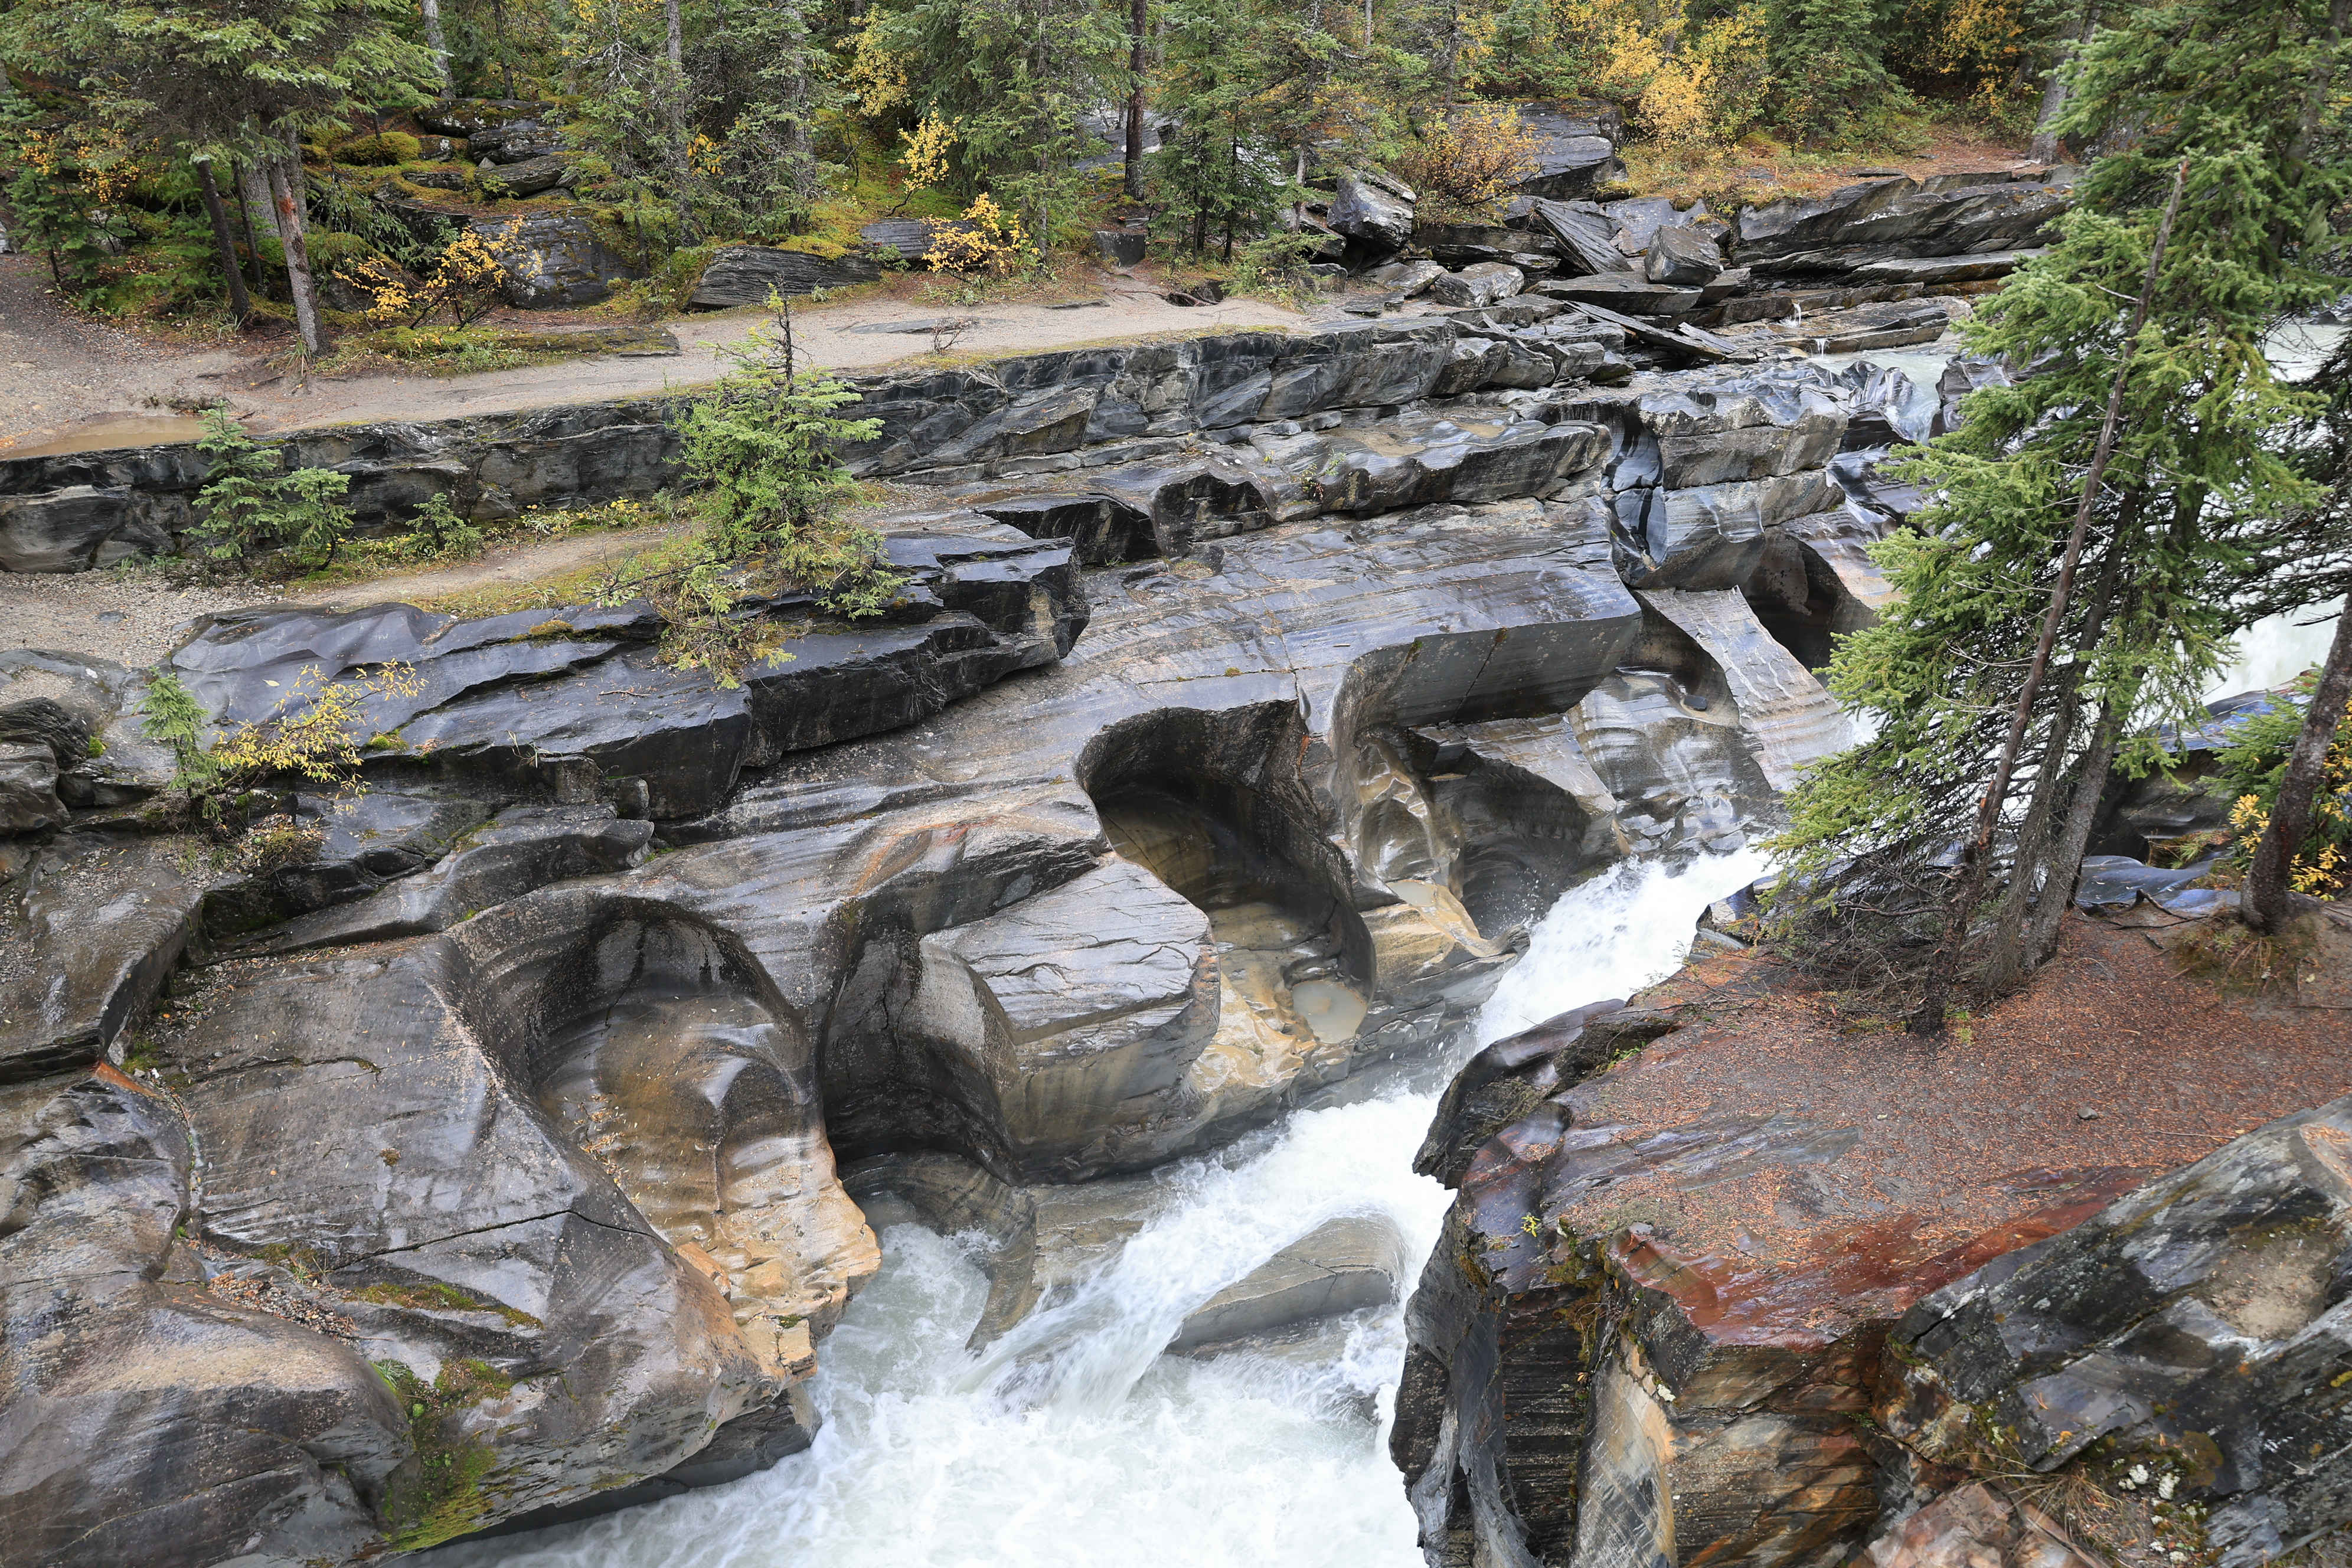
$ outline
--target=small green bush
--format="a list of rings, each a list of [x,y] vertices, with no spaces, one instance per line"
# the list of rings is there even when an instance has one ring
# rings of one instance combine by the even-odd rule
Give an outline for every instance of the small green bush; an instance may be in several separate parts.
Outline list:
[[[299,564],[316,566],[330,562],[352,524],[352,513],[340,500],[348,489],[348,476],[324,468],[301,468],[285,473],[283,453],[257,442],[220,407],[205,414],[205,429],[196,447],[212,462],[210,479],[196,499],[197,524],[192,531],[205,555],[215,561],[237,561],[263,549],[284,549]]]
[[[436,494],[411,517],[409,531],[400,540],[404,553],[413,557],[448,560],[468,558],[479,552],[483,544],[483,532],[466,519],[458,515],[447,494]]]
[[[392,166],[418,161],[422,154],[422,147],[417,136],[394,132],[352,139],[342,143],[337,150],[337,160],[344,163],[366,166]]]

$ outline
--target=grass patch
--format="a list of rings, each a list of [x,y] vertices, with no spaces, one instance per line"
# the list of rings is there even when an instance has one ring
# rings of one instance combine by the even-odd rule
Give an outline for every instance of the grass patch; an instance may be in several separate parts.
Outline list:
[[[2233,917],[2218,916],[2196,921],[2179,933],[2169,948],[2182,975],[2203,980],[2226,994],[2248,995],[2292,995],[2320,949],[2319,923],[2327,917],[2315,913],[2296,918],[2275,934],[2257,932]]]
[[[478,1299],[463,1289],[439,1281],[418,1281],[404,1284],[379,1283],[351,1293],[354,1300],[425,1310],[452,1310],[494,1312],[505,1319],[511,1327],[542,1328],[541,1320],[518,1310]]]
[[[478,1359],[446,1362],[429,1385],[402,1362],[377,1363],[374,1369],[409,1415],[414,1453],[390,1479],[382,1510],[387,1535],[394,1551],[418,1551],[441,1543],[477,1528],[491,1510],[492,1502],[479,1485],[496,1466],[496,1455],[478,1436],[462,1430],[458,1418],[465,1409],[510,1392],[514,1381]]]

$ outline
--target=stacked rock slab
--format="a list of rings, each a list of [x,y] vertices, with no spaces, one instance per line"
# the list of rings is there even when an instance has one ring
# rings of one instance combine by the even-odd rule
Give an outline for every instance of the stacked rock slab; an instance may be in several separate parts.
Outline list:
[[[881,1161],[921,1213],[1150,1166],[1261,1124],[1318,1087],[1459,1032],[1559,890],[1624,855],[1737,842],[1770,813],[1773,778],[1824,736],[1787,707],[1805,677],[1742,610],[1741,586],[1629,589],[1610,497],[1635,482],[1674,496],[1707,488],[1670,438],[1705,388],[1688,374],[1597,389],[1580,378],[1609,351],[1550,310],[1503,307],[1459,320],[1058,354],[877,384],[877,468],[925,458],[937,502],[879,521],[908,586],[890,616],[854,626],[812,622],[733,689],[658,664],[643,605],[455,621],[403,607],[251,612],[205,626],[171,662],[223,729],[268,718],[313,682],[400,665],[412,678],[368,700],[367,793],[346,819],[298,789],[282,802],[296,851],[273,864],[215,868],[143,814],[171,765],[137,749],[138,677],[45,654],[0,660],[0,721],[47,738],[58,711],[107,746],[68,767],[44,738],[66,822],[10,841],[0,1007],[0,1136],[24,1222],[0,1237],[11,1342],[41,1342],[6,1393],[8,1419],[45,1436],[0,1460],[0,1521],[60,1563],[134,1560],[348,1562],[492,1527],[571,1517],[744,1474],[809,1440],[805,1381],[844,1303],[877,1266],[872,1237],[834,1163]],[[1347,1310],[1386,1288],[1358,1246],[1227,1302],[1224,1331]],[[1851,405],[1834,380],[1709,392],[1748,450],[1814,457],[1811,395]],[[107,1466],[51,1466],[100,1430],[135,1435]],[[1009,1323],[1035,1298],[1008,1268],[992,1319]],[[198,1436],[280,1407],[251,1444]],[[174,1345],[167,1366],[124,1356],[152,1340]],[[99,1239],[82,1215],[143,1217]],[[1733,667],[1777,658],[1786,685]]]
[[[2251,1568],[2341,1524],[2352,1481],[2352,1413],[2339,1389],[2352,1365],[2342,1279],[2352,1102],[2337,1100],[2245,1134],[2186,1169],[2152,1179],[2147,1166],[1918,1168],[1840,1182],[1860,1131],[1800,1089],[1766,1105],[1684,1103],[1670,1085],[1708,1068],[1743,999],[1767,994],[1769,970],[1746,955],[1713,959],[1627,1005],[1603,1003],[1487,1047],[1450,1087],[1416,1167],[1457,1189],[1457,1202],[1408,1310],[1411,1342],[1391,1441],[1433,1564],[1795,1564],[1864,1558],[1876,1568],[1969,1563],[2068,1565],[2095,1560],[2011,1483],[2078,1465],[2162,1500],[2216,1562]],[[1660,1093],[1664,1129],[1628,1112]]]

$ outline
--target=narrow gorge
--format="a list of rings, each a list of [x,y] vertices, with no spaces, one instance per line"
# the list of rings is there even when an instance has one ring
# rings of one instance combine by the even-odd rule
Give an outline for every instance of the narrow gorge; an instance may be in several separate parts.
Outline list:
[[[2066,176],[1903,182],[1740,214],[1721,298],[1809,303],[1664,325],[1700,304],[1525,282],[1510,266],[1475,249],[1559,257],[1580,213],[1449,237],[1452,279],[1515,272],[1493,301],[853,377],[873,440],[845,452],[902,577],[886,615],[830,619],[814,598],[763,603],[785,634],[738,684],[662,657],[663,620],[644,602],[455,618],[399,603],[206,616],[153,672],[67,649],[0,652],[0,1561],[27,1564],[2074,1564],[2076,1548],[1983,1480],[2102,1453],[2168,1455],[2163,1499],[2197,1499],[2203,1561],[2243,1568],[2352,1510],[2351,1054],[2340,1012],[2199,1026],[2297,1046],[2231,1092],[2268,1125],[2183,1160],[2094,1161],[2020,1111],[1876,1099],[1875,1066],[1824,1043],[1809,1077],[1758,1061],[1737,1012],[1784,982],[1733,930],[1772,867],[1759,848],[1800,772],[1853,737],[1822,686],[1831,638],[1871,624],[1890,592],[1869,552],[1920,504],[1889,454],[1948,429],[1995,366],[1941,337],[2063,203]],[[445,498],[461,513],[646,497],[675,479],[671,411],[637,400],[289,436],[299,460],[347,474],[362,521]],[[282,848],[231,859],[161,820],[176,763],[141,721],[150,683],[170,675],[215,743],[338,683],[357,692],[364,792],[278,778],[249,804]],[[0,561],[17,573],[98,569],[174,547],[205,468],[185,445],[0,459]],[[2146,853],[2125,798],[2105,830],[2119,853]]]

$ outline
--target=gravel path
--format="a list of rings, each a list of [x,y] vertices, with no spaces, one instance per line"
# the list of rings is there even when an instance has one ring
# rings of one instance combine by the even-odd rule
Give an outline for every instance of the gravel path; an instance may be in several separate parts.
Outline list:
[[[756,309],[687,317],[665,323],[681,345],[677,356],[593,358],[463,376],[375,374],[315,378],[303,387],[265,362],[280,339],[181,345],[79,318],[59,308],[42,258],[0,256],[0,451],[38,445],[106,416],[166,414],[223,401],[247,415],[248,429],[275,431],[350,421],[442,418],[650,394],[709,384],[727,368],[717,349],[743,340],[765,317]],[[1166,332],[1303,326],[1314,319],[1269,301],[1247,298],[1205,307],[1173,306],[1144,281],[1107,275],[1072,285],[1063,300],[959,308],[880,295],[795,309],[796,346],[811,363],[836,369],[866,369],[927,355],[934,340],[929,330],[898,330],[946,319],[971,318],[952,345],[957,356],[1000,354]]]
[[[83,423],[112,416],[151,414],[200,405],[216,395],[215,387],[241,363],[239,353],[226,346],[186,346],[163,342],[115,326],[88,321],[59,309],[46,258],[31,255],[0,255],[0,439],[27,447]]]

